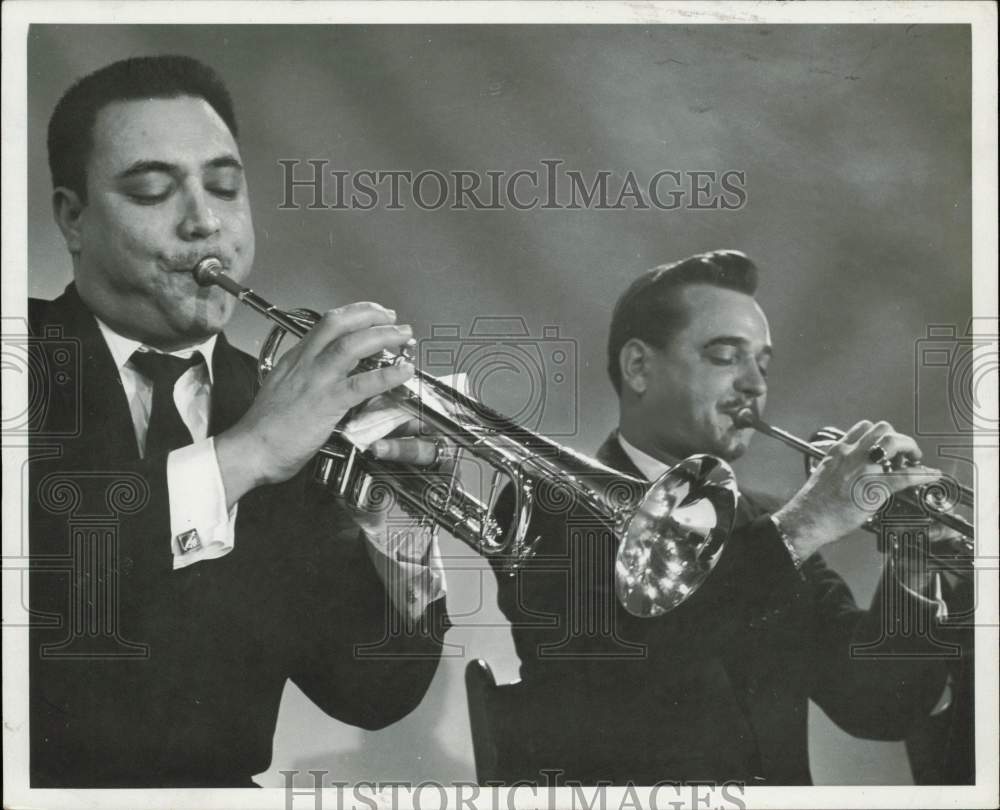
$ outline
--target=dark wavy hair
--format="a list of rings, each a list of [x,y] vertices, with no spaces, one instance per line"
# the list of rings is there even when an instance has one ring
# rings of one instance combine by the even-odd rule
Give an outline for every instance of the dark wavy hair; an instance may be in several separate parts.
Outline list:
[[[57,104],[49,122],[47,138],[48,154],[53,187],[65,187],[73,190],[86,202],[86,168],[93,146],[93,130],[99,112],[107,105],[117,101],[188,96],[204,99],[218,114],[227,125],[234,138],[239,134],[231,97],[224,83],[213,69],[193,58],[177,55],[159,55],[130,58],[113,63],[82,78],[67,90]]]
[[[636,338],[662,349],[671,337],[687,325],[687,313],[680,300],[680,292],[684,287],[696,284],[706,284],[754,295],[757,289],[758,271],[754,263],[743,253],[731,250],[719,250],[693,256],[671,264],[657,266],[647,271],[634,280],[617,301],[612,317],[607,347],[607,371],[617,393],[621,393],[621,372],[619,358],[622,347],[630,339]]]

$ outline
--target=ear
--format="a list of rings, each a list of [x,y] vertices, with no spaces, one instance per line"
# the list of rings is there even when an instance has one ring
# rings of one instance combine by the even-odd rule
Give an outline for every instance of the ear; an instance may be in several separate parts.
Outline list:
[[[627,389],[637,395],[642,395],[647,390],[648,382],[649,363],[653,347],[643,341],[633,337],[623,345],[619,355],[619,360],[623,391]]]
[[[71,254],[76,254],[80,252],[82,245],[80,226],[82,215],[86,207],[77,191],[64,187],[58,187],[54,190],[52,199],[53,213],[56,222],[62,233],[68,249]]]

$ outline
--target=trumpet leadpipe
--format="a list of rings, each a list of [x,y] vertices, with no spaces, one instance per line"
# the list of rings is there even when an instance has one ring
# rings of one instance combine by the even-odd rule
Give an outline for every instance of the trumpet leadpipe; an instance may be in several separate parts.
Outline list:
[[[278,308],[249,288],[241,285],[226,274],[221,260],[213,255],[199,261],[191,272],[199,286],[218,286],[235,297],[242,303],[250,307],[287,331],[301,338],[308,332],[308,326]]]

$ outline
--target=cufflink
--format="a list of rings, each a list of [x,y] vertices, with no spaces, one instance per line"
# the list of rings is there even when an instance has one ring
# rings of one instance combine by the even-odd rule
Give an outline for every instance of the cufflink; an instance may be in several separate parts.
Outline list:
[[[183,553],[199,550],[202,546],[199,535],[196,529],[192,529],[177,536],[177,541],[181,551]]]

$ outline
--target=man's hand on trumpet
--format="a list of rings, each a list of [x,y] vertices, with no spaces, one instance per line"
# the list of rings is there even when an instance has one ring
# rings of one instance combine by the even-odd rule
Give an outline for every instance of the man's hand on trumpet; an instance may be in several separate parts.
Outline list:
[[[861,527],[881,509],[892,494],[911,487],[928,484],[940,479],[942,472],[920,465],[922,454],[913,438],[895,432],[889,423],[864,421],[856,423],[839,441],[832,444],[826,457],[820,461],[812,475],[790,501],[775,514],[781,528],[802,559],[806,558],[825,544],[836,540]]]
[[[383,578],[389,588],[397,590],[396,605],[405,604],[413,619],[423,613],[423,607],[444,590],[444,568],[435,542],[436,528],[423,519],[407,517],[400,522],[400,515],[392,516],[392,500],[385,502],[378,498],[378,508],[367,509],[348,500],[342,503],[368,537],[371,549],[378,549],[380,554],[372,554],[373,563],[384,571],[387,559],[395,561],[395,574],[385,573]],[[415,418],[407,418],[405,412],[388,397],[381,395],[366,403],[342,430],[358,446],[367,446],[368,453],[376,460],[419,467],[421,479],[428,481],[439,475],[442,483],[449,484],[455,471],[456,459],[454,445]]]
[[[360,360],[385,350],[397,351],[412,339],[412,329],[407,325],[396,325],[396,313],[375,303],[356,303],[327,312],[302,340],[286,352],[267,377],[249,410],[238,423],[215,439],[215,448],[230,509],[248,491],[263,484],[279,483],[292,477],[312,458],[344,417],[355,406],[404,383],[413,376],[413,366],[406,361],[376,370],[353,373]]]
[[[383,439],[373,442],[369,450],[374,457],[380,460],[431,468],[442,473],[450,473],[455,463],[454,446],[443,437],[431,432],[416,419],[412,419]]]
[[[363,407],[358,415],[345,429],[346,435],[354,438],[355,445],[366,446],[368,454],[379,461],[423,468],[420,474],[426,478],[437,476],[445,482],[453,475],[457,460],[455,445],[416,418],[408,418],[384,436],[372,422],[392,420],[394,424],[400,421],[402,410],[383,395],[372,400]],[[370,532],[380,532],[384,527],[386,516],[384,507],[371,512],[352,503],[344,503],[345,507],[351,511],[356,522]],[[365,433],[370,433],[374,428],[381,437],[369,442],[362,438]]]

